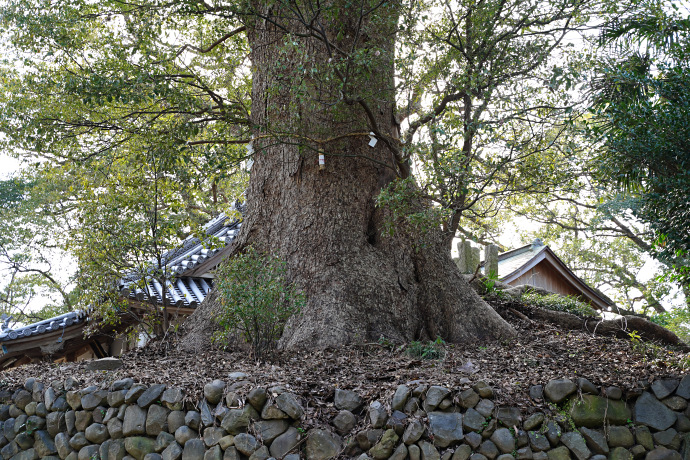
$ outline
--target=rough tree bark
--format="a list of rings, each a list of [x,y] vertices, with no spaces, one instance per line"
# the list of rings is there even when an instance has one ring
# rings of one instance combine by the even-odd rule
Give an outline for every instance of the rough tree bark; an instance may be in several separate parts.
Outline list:
[[[294,14],[298,8],[277,2],[253,5],[257,9],[247,25],[253,75],[251,118],[255,129],[255,154],[247,197],[248,210],[237,242],[237,250],[249,244],[260,250],[279,254],[287,263],[290,279],[304,291],[308,303],[301,313],[290,320],[279,345],[284,348],[311,346],[322,347],[377,340],[381,337],[394,341],[426,340],[440,336],[450,342],[470,342],[492,340],[514,335],[513,329],[471,289],[454,265],[440,229],[432,229],[421,237],[400,226],[392,237],[381,237],[385,213],[374,205],[378,192],[406,168],[395,159],[398,127],[394,121],[394,52],[397,18],[396,5],[364,1],[362,5],[336,1],[321,3],[321,13],[314,22],[299,20]],[[197,332],[210,325],[207,320],[213,316],[213,303],[201,307],[190,323]],[[364,62],[349,61],[337,50],[353,50]],[[368,146],[370,130],[378,133],[379,141],[374,148]],[[325,169],[319,169],[318,150],[325,152]]]

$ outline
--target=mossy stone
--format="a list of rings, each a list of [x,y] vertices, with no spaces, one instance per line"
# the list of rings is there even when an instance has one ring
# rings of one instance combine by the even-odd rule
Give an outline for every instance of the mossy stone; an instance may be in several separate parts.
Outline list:
[[[399,438],[395,431],[391,429],[385,431],[380,441],[370,449],[369,453],[374,459],[378,460],[382,460],[386,459],[391,456],[396,446],[396,444]]]
[[[612,400],[595,395],[583,394],[581,397],[575,398],[571,401],[570,415],[577,426],[584,426],[590,428],[594,428],[601,427],[605,421],[613,425],[625,425],[627,421],[631,419],[632,415],[631,411],[624,401],[616,400]]]
[[[570,452],[568,448],[564,446],[560,446],[547,452],[548,458],[550,460],[571,460]]]
[[[156,451],[156,443],[154,439],[146,437],[140,436],[136,436],[132,437],[125,438],[125,448],[127,452],[133,457],[138,460],[142,460],[145,455]]]
[[[609,460],[632,460],[632,455],[629,450],[623,447],[616,447],[611,450],[609,456]]]

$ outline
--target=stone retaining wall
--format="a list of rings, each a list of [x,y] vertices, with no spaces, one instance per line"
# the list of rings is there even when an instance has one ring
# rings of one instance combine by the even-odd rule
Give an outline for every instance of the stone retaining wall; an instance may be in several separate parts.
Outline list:
[[[333,403],[338,412],[329,425],[306,431],[300,427],[308,401],[288,392],[285,387],[252,387],[243,374],[234,373],[226,381],[216,380],[204,386],[204,399],[195,405],[185,400],[182,390],[161,385],[146,386],[129,379],[115,381],[108,387],[78,388],[78,382],[70,378],[48,385],[29,378],[22,389],[0,391],[0,454],[3,459],[131,460],[181,459],[188,460],[265,460],[269,458],[323,460],[330,458],[437,460],[560,460],[572,459],[657,460],[690,460],[690,378],[658,380],[624,392],[617,387],[598,388],[585,379],[555,380],[529,389],[532,400],[547,400],[549,409],[528,414],[514,407],[497,406],[493,401],[493,389],[484,382],[469,382],[462,388],[446,388],[412,381],[398,387],[390,401],[365,401],[353,391],[335,389]]]

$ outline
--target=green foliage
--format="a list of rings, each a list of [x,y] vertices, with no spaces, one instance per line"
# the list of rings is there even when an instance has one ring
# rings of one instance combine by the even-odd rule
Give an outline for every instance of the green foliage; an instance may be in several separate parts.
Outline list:
[[[420,341],[414,341],[409,344],[405,351],[406,355],[417,358],[433,360],[442,359],[445,355],[445,342],[441,337],[437,337],[435,341],[429,341],[425,343]]]
[[[419,203],[428,202],[428,200],[424,195],[414,184],[413,178],[395,180],[382,189],[376,198],[376,205],[386,211],[382,232],[382,236],[391,236],[402,230],[416,233],[423,241],[423,236],[438,225],[444,213],[441,207],[427,206],[420,211]]]
[[[490,416],[484,420],[481,425],[481,426],[482,427],[475,432],[480,433],[485,430],[484,429],[488,427],[493,417],[491,416]]]
[[[0,180],[0,209],[5,210],[13,209],[19,206],[24,199],[32,184],[20,178],[12,178],[7,180]]]
[[[655,345],[645,341],[642,338],[636,330],[634,330],[628,333],[632,346],[633,350],[643,355],[645,362],[647,361],[647,357],[650,351],[655,354],[654,359],[658,357],[655,353],[659,348]]]
[[[591,126],[592,135],[602,139],[605,147],[598,156],[599,170],[602,175],[617,184],[621,192],[638,199],[640,205],[634,210],[637,217],[650,225],[657,243],[655,251],[658,258],[675,267],[678,279],[686,286],[690,286],[686,268],[690,265],[687,255],[690,251],[690,235],[687,224],[690,217],[690,71],[688,50],[690,46],[690,17],[682,17],[677,9],[669,8],[663,2],[645,1],[636,4],[634,9],[611,23],[605,36],[614,46],[593,84],[596,95],[593,111],[597,120]]]
[[[378,343],[381,347],[391,349],[395,348],[395,344],[390,340],[385,337],[386,336],[381,335],[379,338]]]
[[[486,276],[481,279],[484,294],[493,295],[500,293],[501,289],[497,288],[496,284],[498,280],[498,273],[492,271]]]
[[[305,298],[294,285],[288,282],[285,263],[275,256],[262,254],[250,246],[244,253],[236,255],[218,268],[215,279],[222,309],[216,320],[220,327],[213,337],[216,343],[227,346],[232,338],[239,335],[250,344],[255,357],[259,359],[264,358],[268,352],[274,349],[288,319],[299,312],[305,302]]]
[[[690,343],[690,311],[685,308],[676,308],[666,312],[656,314],[650,317],[650,321],[666,328],[675,333],[680,339],[686,343]]]
[[[69,278],[52,270],[51,261],[64,260],[64,253],[61,249],[62,234],[55,232],[53,216],[43,206],[45,196],[48,192],[43,188],[28,174],[22,174],[0,182],[0,271],[4,279],[0,286],[0,309],[18,321],[29,323],[43,318],[51,312],[64,312],[72,309],[76,299],[68,291]],[[45,305],[44,312],[33,312],[29,306],[37,299],[41,299]]]
[[[594,317],[598,316],[597,312],[590,305],[580,301],[572,296],[562,296],[558,294],[541,295],[533,291],[525,291],[521,297],[521,301],[526,304],[533,305],[551,310],[566,312],[585,317]]]

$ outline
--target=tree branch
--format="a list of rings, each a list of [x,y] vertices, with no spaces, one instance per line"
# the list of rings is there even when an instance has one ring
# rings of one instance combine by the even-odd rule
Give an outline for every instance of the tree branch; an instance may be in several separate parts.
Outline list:
[[[242,26],[232,31],[227,33],[206,48],[200,48],[193,45],[185,45],[177,52],[176,57],[179,57],[185,50],[189,49],[202,54],[208,53],[221,44],[230,38],[242,32],[246,31],[246,26]]]

